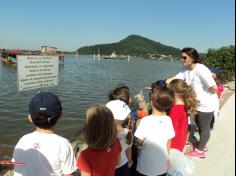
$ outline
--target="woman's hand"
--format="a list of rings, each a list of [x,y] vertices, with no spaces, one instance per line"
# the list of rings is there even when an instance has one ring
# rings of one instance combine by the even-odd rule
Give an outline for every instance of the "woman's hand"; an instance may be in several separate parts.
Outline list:
[[[217,86],[216,85],[209,88],[209,90],[210,92],[215,93],[217,92]]]

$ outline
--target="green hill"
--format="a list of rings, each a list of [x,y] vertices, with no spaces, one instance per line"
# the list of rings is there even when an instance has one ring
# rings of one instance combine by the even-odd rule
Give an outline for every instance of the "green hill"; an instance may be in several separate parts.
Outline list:
[[[133,57],[159,58],[161,57],[164,58],[172,58],[179,57],[181,53],[181,51],[177,48],[161,44],[160,42],[156,42],[147,38],[142,37],[142,36],[135,35],[131,35],[126,38],[122,40],[117,43],[103,44],[96,44],[98,45],[88,46],[82,47],[77,50],[79,54],[86,55],[90,55],[100,53],[100,55],[110,55],[114,50],[117,55],[129,55]]]

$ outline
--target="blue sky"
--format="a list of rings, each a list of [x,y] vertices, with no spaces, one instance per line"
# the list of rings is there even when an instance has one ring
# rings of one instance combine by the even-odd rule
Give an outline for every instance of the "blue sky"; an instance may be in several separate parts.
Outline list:
[[[218,48],[235,43],[235,0],[135,0],[54,0],[6,0],[0,2],[0,16],[1,20],[0,29],[0,48],[6,48],[11,49],[15,48],[24,49],[41,49],[42,45],[54,46],[61,50],[66,50],[73,51],[80,47],[85,46],[113,42],[117,42],[129,35],[134,34],[143,36],[158,42],[178,48],[182,48],[188,46],[196,48],[199,52],[205,52],[210,48]]]

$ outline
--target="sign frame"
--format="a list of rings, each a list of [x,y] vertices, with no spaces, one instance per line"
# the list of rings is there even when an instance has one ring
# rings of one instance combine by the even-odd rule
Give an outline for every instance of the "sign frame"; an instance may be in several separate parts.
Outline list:
[[[17,90],[18,92],[36,89],[44,88],[58,85],[59,65],[59,58],[58,56],[38,55],[18,55],[17,58]]]

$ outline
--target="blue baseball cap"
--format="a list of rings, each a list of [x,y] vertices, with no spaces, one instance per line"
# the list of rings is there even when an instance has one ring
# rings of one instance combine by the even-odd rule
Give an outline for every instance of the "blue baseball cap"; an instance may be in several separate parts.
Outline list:
[[[41,92],[37,94],[31,99],[31,100],[29,104],[29,114],[33,114],[41,112],[45,112],[46,111],[48,115],[49,115],[51,119],[55,117],[60,116],[62,112],[62,108],[61,103],[58,97],[52,93],[50,92]]]
[[[220,68],[218,67],[214,68],[210,68],[210,70],[211,72],[216,74],[220,74]]]

